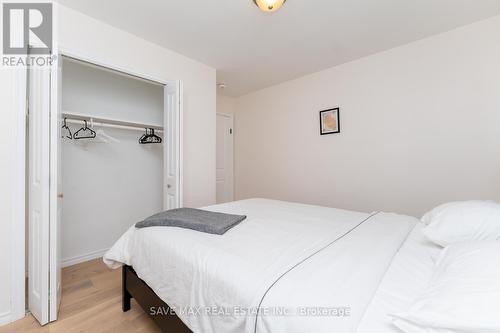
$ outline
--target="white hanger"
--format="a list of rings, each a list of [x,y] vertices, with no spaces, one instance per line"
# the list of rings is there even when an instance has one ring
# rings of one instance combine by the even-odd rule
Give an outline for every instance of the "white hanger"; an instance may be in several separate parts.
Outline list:
[[[102,127],[96,130],[96,139],[95,139],[91,142],[100,143],[117,143],[121,142],[117,139],[109,135],[104,131],[103,127]],[[93,120],[92,117],[90,120],[91,126],[92,129],[94,126]],[[100,125],[103,126],[103,124]]]

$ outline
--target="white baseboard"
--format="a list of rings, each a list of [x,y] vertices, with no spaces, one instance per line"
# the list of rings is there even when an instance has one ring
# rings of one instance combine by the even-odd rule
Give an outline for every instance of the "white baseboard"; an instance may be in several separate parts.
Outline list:
[[[10,311],[2,313],[0,313],[0,326],[2,326],[8,324],[12,322],[12,316]]]
[[[96,259],[101,257],[110,249],[103,249],[101,250],[100,250],[89,253],[83,255],[77,256],[70,258],[62,259],[62,268],[78,264],[84,262]]]

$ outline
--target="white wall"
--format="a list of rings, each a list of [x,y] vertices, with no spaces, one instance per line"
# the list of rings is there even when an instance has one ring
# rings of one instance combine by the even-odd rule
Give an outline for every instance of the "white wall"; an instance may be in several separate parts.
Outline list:
[[[156,45],[60,5],[58,16],[60,24],[58,30],[60,46],[65,50],[136,72],[166,80],[182,80],[184,84],[184,189],[184,205],[196,207],[213,204],[215,200],[215,155],[216,71],[212,68]],[[0,324],[3,318],[10,320],[10,292],[13,282],[10,276],[12,249],[10,239],[10,231],[12,226],[20,221],[14,221],[12,217],[14,213],[11,202],[14,167],[11,162],[16,151],[12,123],[17,111],[12,107],[14,97],[13,92],[13,77],[6,69],[0,69],[0,108],[2,112],[2,119],[0,123],[0,241]]]
[[[129,227],[147,217],[162,210],[162,181],[163,151],[161,145],[139,145],[137,140],[142,133],[113,129],[106,129],[106,133],[120,140],[120,143],[108,143],[104,144],[71,140],[63,140],[62,159],[64,202],[62,220],[62,263],[66,266],[102,256]]]
[[[73,113],[81,113],[129,121],[133,121],[163,126],[164,96],[163,86],[121,74],[65,59],[63,63],[63,96],[62,107],[63,111]]]
[[[217,94],[217,103],[216,105],[217,113],[222,113],[235,115],[236,111],[236,103],[237,99],[232,97],[225,96],[220,94]]]
[[[163,201],[163,152],[162,145],[140,145],[137,140],[145,132],[104,128],[105,132],[120,141],[114,142],[100,143],[99,137],[94,140],[62,140],[62,163],[64,202],[62,220],[62,263],[66,266],[102,256],[129,227],[136,222],[161,210]],[[63,70],[62,109],[68,112],[153,124],[162,126],[164,108],[163,87],[121,75],[68,61],[64,61]],[[68,124],[74,134],[83,124]],[[95,130],[100,128],[96,123]]]
[[[269,88],[239,98],[237,103],[236,132],[236,198],[267,197],[364,211],[381,210],[418,215],[444,201],[479,198],[500,200],[500,17],[491,19]],[[339,135],[319,136],[319,111],[331,107],[340,107],[342,131]]]

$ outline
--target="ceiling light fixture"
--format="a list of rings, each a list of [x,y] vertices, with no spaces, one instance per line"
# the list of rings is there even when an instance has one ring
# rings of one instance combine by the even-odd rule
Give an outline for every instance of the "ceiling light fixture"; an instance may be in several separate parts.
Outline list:
[[[267,12],[272,12],[276,11],[281,8],[286,1],[287,0],[253,0],[254,2],[262,11]]]

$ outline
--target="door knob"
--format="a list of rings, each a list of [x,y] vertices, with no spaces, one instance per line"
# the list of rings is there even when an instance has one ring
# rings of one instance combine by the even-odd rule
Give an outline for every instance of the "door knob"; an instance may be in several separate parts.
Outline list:
[[[62,199],[64,196],[64,194],[63,193],[59,193],[57,196],[57,197]]]
[[[169,184],[167,184],[167,188],[170,189],[172,186]]]

